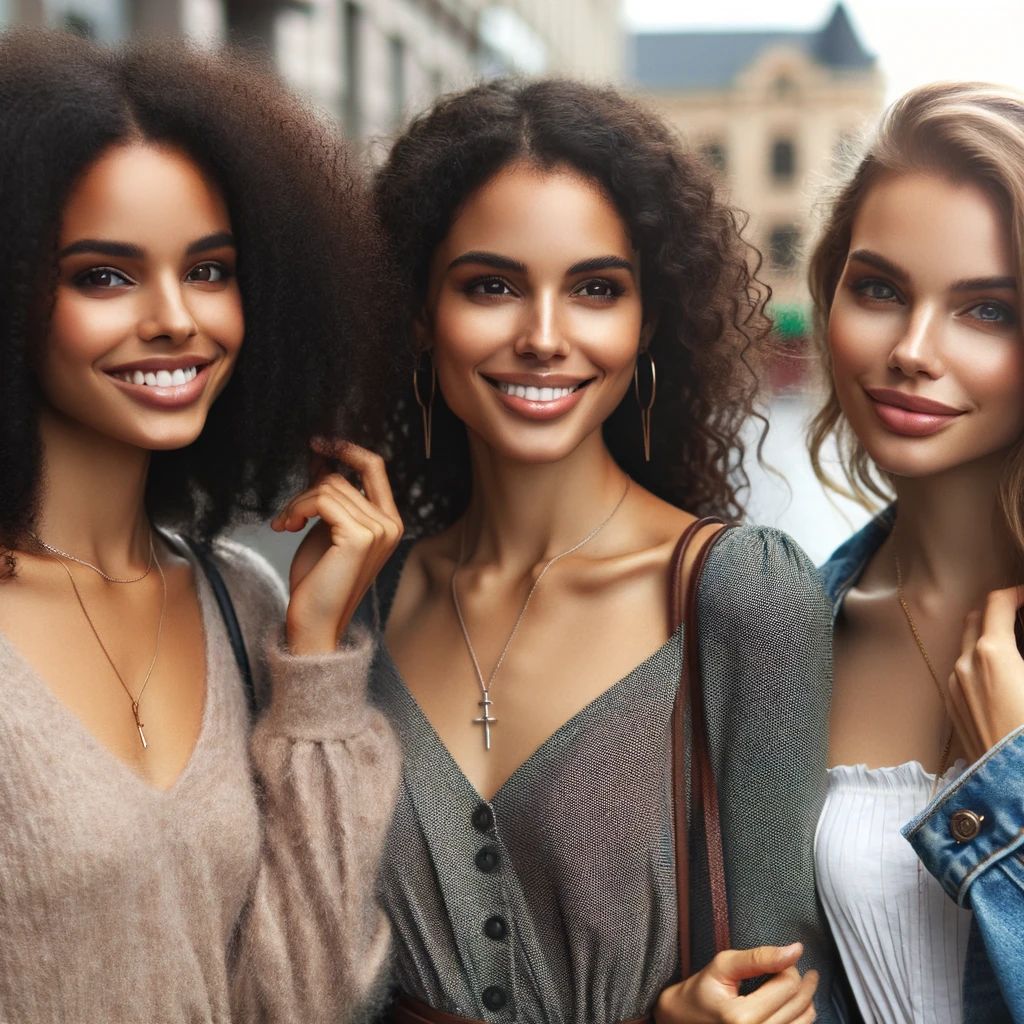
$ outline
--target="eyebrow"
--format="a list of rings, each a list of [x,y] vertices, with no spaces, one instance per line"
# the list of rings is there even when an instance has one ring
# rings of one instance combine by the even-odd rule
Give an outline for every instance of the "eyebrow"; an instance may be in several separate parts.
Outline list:
[[[59,254],[60,259],[79,254],[93,254],[125,259],[142,260],[146,256],[143,248],[131,243],[86,238],[78,240],[61,250]],[[198,239],[189,244],[186,251],[188,256],[218,248],[235,247],[235,241],[231,232],[216,232]]]
[[[950,285],[950,290],[956,292],[980,291],[992,289],[1017,290],[1017,280],[1011,276],[989,276],[959,280]],[[848,260],[855,260],[871,265],[904,283],[909,279],[910,275],[897,265],[876,253],[865,249],[859,249],[850,253]]]
[[[568,270],[569,275],[612,269],[621,269],[633,274],[634,268],[630,261],[618,256],[608,255],[585,259],[574,264]]]
[[[186,250],[186,255],[190,256],[198,253],[220,248],[236,248],[234,236],[229,231],[221,231],[203,237],[189,244]]]
[[[527,273],[526,265],[510,257],[491,252],[477,250],[473,250],[462,254],[451,261],[447,270],[451,270],[460,265],[473,264],[488,266],[495,269],[519,273]]]
[[[450,270],[460,265],[471,264],[485,265],[497,269],[520,273],[527,273],[526,265],[510,257],[486,251],[472,250],[457,257],[448,265]],[[606,255],[580,260],[568,269],[568,275],[573,275],[610,269],[621,269],[631,273],[635,270],[631,262],[618,256]]]

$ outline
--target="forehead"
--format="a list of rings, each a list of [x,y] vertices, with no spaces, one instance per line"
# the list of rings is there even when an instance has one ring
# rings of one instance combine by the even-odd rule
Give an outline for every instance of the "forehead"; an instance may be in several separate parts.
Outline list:
[[[517,163],[505,168],[467,200],[457,215],[441,248],[449,259],[465,251],[474,249],[495,250],[521,260],[529,267],[544,265],[570,265],[584,257],[602,253],[630,257],[632,248],[625,224],[611,200],[594,181],[568,168],[539,169],[530,165]]]
[[[82,237],[124,240],[138,239],[145,235],[155,242],[169,243],[186,238],[190,240],[230,227],[226,204],[219,190],[191,159],[180,150],[146,144],[134,144],[110,148],[88,168],[69,195],[62,217],[61,242],[65,244]]]
[[[853,222],[850,250],[869,249],[899,265],[912,275],[940,282],[983,276],[1013,275],[1016,271],[1007,217],[989,193],[974,183],[954,184],[937,176],[915,173],[883,178],[869,190]]]

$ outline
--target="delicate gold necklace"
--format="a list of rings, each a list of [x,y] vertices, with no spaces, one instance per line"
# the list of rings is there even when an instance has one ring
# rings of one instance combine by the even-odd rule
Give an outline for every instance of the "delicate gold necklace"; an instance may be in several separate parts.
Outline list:
[[[545,563],[530,590],[489,679],[485,683],[459,604],[456,586],[456,577],[465,560],[465,526],[460,533],[460,556],[451,578],[451,596],[461,630],[473,664],[483,699],[477,704],[483,708],[482,716],[473,719],[473,723],[482,725],[485,750],[491,750],[491,726],[498,721],[489,714],[494,702],[490,698],[491,687],[512,642],[518,630],[533,596],[543,577],[554,563],[580,549],[590,541],[606,526],[622,505],[630,489],[631,478],[627,477],[626,486],[618,502],[605,519],[583,539],[571,547],[554,556]]]
[[[894,560],[899,600],[905,616],[917,645],[941,699],[944,711],[946,707],[946,695],[928,655],[913,618],[904,594],[902,574],[898,555],[894,550]],[[936,777],[936,785],[946,772],[955,729],[951,729],[942,751],[939,767]]]
[[[51,555],[64,569],[68,576],[78,603],[102,651],[131,702],[132,711],[143,748],[147,750],[148,746],[144,732],[144,725],[140,717],[140,704],[151,677],[158,655],[167,598],[167,588],[165,575],[156,553],[151,534],[150,541],[151,565],[155,563],[162,585],[162,600],[156,640],[153,656],[137,698],[132,694],[103,642],[82,598],[73,575],[64,561],[51,551]],[[111,582],[129,582],[115,580]],[[52,550],[44,544],[48,551]]]
[[[64,551],[45,542],[35,534],[30,534],[46,551],[55,556],[60,556],[92,569],[108,582],[122,584],[126,584],[138,582],[144,579],[149,575],[154,563],[155,551],[151,533],[150,537],[150,549],[149,560],[146,571],[139,576],[127,579],[112,577],[94,564]]]

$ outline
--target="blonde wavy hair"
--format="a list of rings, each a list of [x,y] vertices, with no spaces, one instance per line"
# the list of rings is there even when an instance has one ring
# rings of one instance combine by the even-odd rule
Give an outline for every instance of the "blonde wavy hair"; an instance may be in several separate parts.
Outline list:
[[[956,185],[969,183],[982,187],[1005,213],[1009,221],[1019,294],[1024,295],[1024,93],[984,83],[936,83],[909,91],[886,111],[852,176],[839,187],[830,204],[809,262],[809,285],[813,306],[813,335],[827,379],[826,400],[810,424],[808,438],[811,460],[818,479],[828,488],[853,497],[869,508],[890,499],[887,476],[875,466],[842,414],[832,377],[832,364],[828,341],[828,316],[848,255],[853,223],[869,191],[881,178],[911,172],[933,173]],[[1001,481],[1000,501],[1009,529],[1024,552],[1024,438],[1011,453]],[[822,466],[822,447],[831,436],[836,440],[845,487]]]

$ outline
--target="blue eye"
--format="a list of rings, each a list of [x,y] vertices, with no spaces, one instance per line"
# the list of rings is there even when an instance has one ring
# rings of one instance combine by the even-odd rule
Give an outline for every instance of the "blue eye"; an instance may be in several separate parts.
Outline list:
[[[898,298],[894,289],[883,281],[875,279],[870,279],[857,282],[853,285],[853,290],[864,297],[874,301],[890,302]]]
[[[97,267],[84,271],[76,277],[76,283],[93,288],[104,289],[123,286],[132,283],[122,274],[110,267]]]
[[[985,322],[1003,325],[1012,325],[1016,323],[1016,316],[1013,311],[1001,303],[991,302],[984,302],[978,304],[966,311],[965,316]]]

